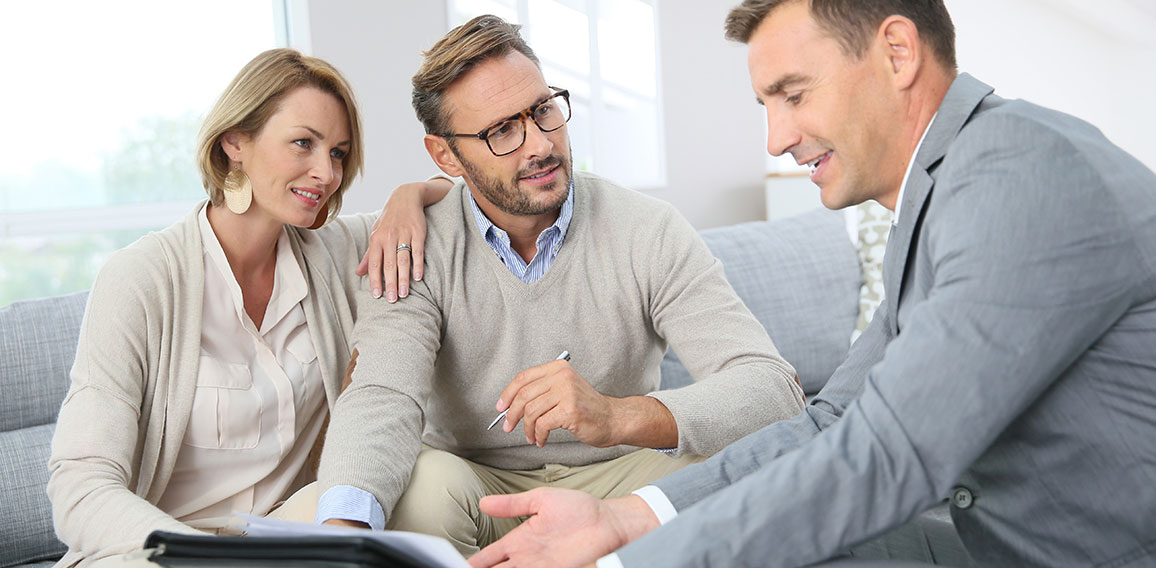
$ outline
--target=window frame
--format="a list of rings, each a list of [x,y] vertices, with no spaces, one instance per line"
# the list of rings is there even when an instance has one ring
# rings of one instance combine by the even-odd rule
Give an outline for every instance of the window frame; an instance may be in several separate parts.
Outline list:
[[[118,232],[123,236],[127,232],[143,235],[178,222],[208,196],[202,192],[196,197],[178,197],[162,201],[143,203],[96,204],[91,206],[39,206],[33,209],[18,209],[15,203],[0,203],[0,241],[18,251],[26,251],[33,255],[44,246],[56,247],[57,243],[66,248],[50,248],[54,262],[63,259],[72,264],[99,267],[113,251],[101,249],[87,256],[78,254],[74,260],[65,252],[74,239],[101,238]],[[309,53],[308,14],[308,0],[267,0],[271,5],[273,47],[293,47],[305,53]],[[66,283],[33,281],[17,278],[11,281],[18,289],[29,284],[46,290],[41,296],[73,291],[77,284],[88,287],[92,282]],[[17,291],[13,297],[0,298],[0,306],[27,298]],[[201,187],[201,180],[196,176],[187,180],[190,190]],[[6,267],[10,274],[23,272],[19,267]],[[203,114],[209,110],[207,106],[197,111]],[[188,158],[190,164],[196,160],[191,154]],[[123,124],[127,129],[133,125]]]
[[[624,85],[620,86],[604,78],[601,67],[601,50],[599,42],[599,0],[554,0],[585,14],[587,21],[589,75],[585,77],[589,86],[589,95],[556,77],[547,76],[547,81],[554,81],[557,87],[569,89],[572,107],[589,109],[590,116],[581,118],[589,130],[591,170],[606,170],[598,161],[614,158],[602,155],[600,141],[612,139],[614,131],[603,124],[603,118],[609,114],[608,90],[613,89],[615,97],[622,97],[640,106],[653,108],[655,159],[653,176],[630,183],[633,189],[650,192],[664,190],[667,186],[667,156],[661,70],[661,53],[659,5],[658,0],[634,0],[649,6],[653,16],[652,27],[654,31],[654,71],[655,81],[653,98],[638,93]],[[517,17],[516,23],[521,24],[523,37],[530,38],[536,25],[531,19],[530,0],[497,0],[503,4],[512,7]],[[447,0],[447,31],[479,14],[462,8],[457,0]],[[553,60],[548,56],[537,52],[544,75],[555,69],[567,75],[582,77],[583,73],[570,68],[563,62]],[[575,156],[575,169],[582,169]],[[574,4],[581,4],[585,9],[578,8]]]

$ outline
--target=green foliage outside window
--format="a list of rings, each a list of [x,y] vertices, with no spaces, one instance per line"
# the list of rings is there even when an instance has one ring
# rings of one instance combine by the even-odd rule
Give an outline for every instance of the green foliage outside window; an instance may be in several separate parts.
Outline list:
[[[136,125],[123,133],[122,142],[104,157],[103,164],[93,173],[76,166],[52,161],[41,162],[32,175],[0,181],[0,213],[41,212],[50,216],[52,210],[85,208],[195,200],[205,196],[195,165],[195,137],[202,119],[193,112],[174,117],[151,116],[140,119]],[[160,229],[177,219],[130,219],[123,229],[86,233],[72,233],[35,237],[11,237],[0,240],[0,307],[18,300],[61,294],[88,289],[100,268],[111,253],[129,244],[150,230]]]

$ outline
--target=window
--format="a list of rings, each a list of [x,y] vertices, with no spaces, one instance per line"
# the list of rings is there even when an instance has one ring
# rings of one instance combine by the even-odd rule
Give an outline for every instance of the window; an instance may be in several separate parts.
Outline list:
[[[655,5],[653,0],[450,0],[450,27],[459,25],[477,15],[489,13],[523,25],[523,35],[540,59],[547,83],[570,90],[574,117],[568,125],[576,169],[597,172],[628,187],[645,188],[665,185],[665,166],[658,78]]]
[[[149,231],[160,229],[184,217],[205,194],[195,164],[195,140],[202,118],[237,71],[258,52],[284,43],[284,0],[263,1],[200,0],[196,2],[156,2],[152,0],[110,0],[105,2],[47,0],[40,2],[6,2],[0,5],[0,20],[9,23],[0,39],[2,52],[23,55],[6,58],[4,112],[8,139],[0,159],[0,307],[16,300],[87,289],[108,255]]]

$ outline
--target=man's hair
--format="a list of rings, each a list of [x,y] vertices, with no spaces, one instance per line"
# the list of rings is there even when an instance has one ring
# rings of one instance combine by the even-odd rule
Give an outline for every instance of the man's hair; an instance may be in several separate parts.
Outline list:
[[[237,132],[253,139],[259,134],[271,116],[280,110],[281,104],[288,94],[300,87],[313,87],[333,96],[342,103],[349,124],[351,145],[343,160],[343,176],[338,188],[327,201],[330,220],[340,212],[343,195],[363,166],[363,153],[359,110],[350,85],[337,69],[323,60],[303,55],[292,49],[280,48],[266,51],[258,55],[242,68],[211,109],[201,127],[197,140],[197,162],[205,189],[214,205],[221,205],[224,201],[224,180],[230,169],[230,160],[218,141],[228,132]]]
[[[499,17],[491,15],[481,15],[452,30],[429,49],[422,53],[423,61],[413,78],[412,104],[427,134],[442,135],[449,133],[449,118],[444,105],[443,94],[456,80],[480,63],[492,58],[505,56],[514,50],[524,55],[540,67],[539,61],[533,51],[519,34],[520,26],[508,23]]]
[[[839,42],[847,54],[857,57],[863,57],[878,28],[887,17],[894,15],[904,16],[914,22],[921,39],[929,44],[938,61],[949,69],[956,69],[954,26],[943,0],[744,0],[741,5],[731,10],[725,22],[726,39],[747,44],[752,35],[768,14],[778,7],[792,2],[803,1],[808,3],[811,15],[821,28]]]

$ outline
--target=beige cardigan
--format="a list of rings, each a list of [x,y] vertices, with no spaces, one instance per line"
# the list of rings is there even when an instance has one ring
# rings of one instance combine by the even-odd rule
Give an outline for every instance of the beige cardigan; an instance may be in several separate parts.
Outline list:
[[[51,475],[48,486],[57,534],[70,550],[57,566],[82,565],[106,556],[139,550],[151,531],[197,532],[155,507],[168,483],[184,438],[194,396],[199,361],[204,273],[202,241],[196,218],[204,202],[182,221],[162,231],[148,235],[113,255],[96,278],[84,315],[70,387],[58,418],[49,465]],[[349,355],[359,279],[354,271],[367,242],[375,214],[341,218],[316,231],[289,227],[289,241],[310,289],[303,306],[318,357],[330,408],[336,399]]]

